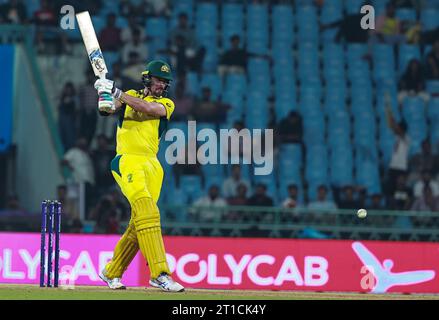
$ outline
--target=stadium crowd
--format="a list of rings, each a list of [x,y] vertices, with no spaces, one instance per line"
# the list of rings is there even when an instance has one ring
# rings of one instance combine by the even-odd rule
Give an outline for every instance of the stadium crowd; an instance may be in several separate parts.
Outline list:
[[[395,0],[379,1],[380,10],[375,30],[361,30],[359,5],[368,1],[350,1],[358,10],[349,9],[349,1],[314,0],[304,1],[187,1],[122,0],[109,2],[73,0],[69,2],[78,12],[86,8],[96,20],[99,41],[110,71],[109,77],[123,89],[140,88],[140,75],[147,61],[153,58],[162,58],[171,62],[175,75],[170,94],[176,105],[172,121],[179,127],[189,120],[194,120],[210,129],[256,127],[274,129],[275,169],[270,177],[260,178],[251,175],[249,165],[230,165],[215,169],[196,164],[164,165],[166,174],[163,190],[163,203],[221,207],[231,205],[294,208],[317,210],[349,209],[439,211],[439,127],[433,123],[439,114],[439,25],[427,28],[424,19],[429,11],[439,12],[439,1]],[[95,78],[88,64],[84,64],[84,83],[65,82],[57,107],[59,133],[66,153],[61,164],[72,169],[74,181],[87,185],[87,218],[96,221],[94,233],[117,233],[122,220],[129,219],[129,207],[115,184],[108,165],[115,154],[114,147],[117,116],[100,119],[97,110],[97,96],[93,85]],[[59,30],[59,13],[64,1],[42,1],[30,11],[28,4],[35,1],[9,0],[0,2],[0,23],[30,24],[35,26],[35,46],[39,55],[71,55],[75,44],[82,45],[79,39]],[[312,30],[309,35],[298,26],[294,31],[298,40],[291,40],[290,48],[279,50],[289,36],[276,34],[275,9],[285,7],[296,10],[295,21],[300,19],[299,10],[315,15],[316,39]],[[333,74],[336,81],[340,75],[327,66],[338,65],[340,56],[328,53],[331,46],[341,45],[343,79],[352,92],[336,102],[346,106],[348,120],[342,126],[333,119],[328,106],[331,92],[325,94],[321,88],[338,90],[330,80]],[[242,15],[250,18],[251,8],[261,8],[272,19],[266,19],[267,39],[251,38],[250,22],[236,29],[232,19],[217,18],[220,7],[224,12],[227,6],[242,8]],[[67,198],[66,185],[58,187],[58,199],[64,202],[70,231],[81,231],[81,224],[77,206]],[[365,119],[363,131],[372,131],[374,150],[361,148],[370,141],[357,133],[358,119]],[[344,166],[343,148],[335,148],[339,138],[337,132],[345,136],[349,144],[347,163],[351,163],[352,169]],[[246,109],[242,105],[252,103],[261,96],[249,89],[254,84],[263,91],[268,89],[265,102]],[[391,68],[382,84],[375,75],[386,55],[393,64],[385,61]],[[352,70],[356,67],[365,79],[370,90],[354,91],[357,79]],[[284,65],[287,70],[292,60],[294,74],[284,75],[279,69],[278,61],[285,56],[282,51],[291,52]],[[409,109],[425,115],[422,128],[415,131]],[[318,72],[316,82],[304,80],[300,74],[305,65]],[[360,179],[360,171],[370,174],[361,163],[370,161],[378,169],[368,178]],[[318,97],[318,116],[308,110],[308,95]],[[20,208],[18,196],[10,195],[5,209],[16,210]],[[199,221],[213,221],[212,211],[199,210]],[[213,43],[208,32],[210,13],[216,20]],[[313,51],[324,59],[315,66],[302,53],[313,55]],[[401,63],[405,46],[419,53],[410,55]],[[279,85],[285,79],[293,84],[291,101],[287,87]],[[290,159],[295,161],[294,168],[299,174],[289,174]],[[230,86],[241,86],[243,78],[243,89],[237,96]],[[370,104],[372,127],[367,126],[370,113],[362,113]],[[335,176],[337,166],[348,175]],[[234,213],[229,213],[224,219],[234,221]],[[346,123],[347,131],[338,131]],[[391,89],[380,92],[381,86]],[[174,199],[166,198],[166,194],[172,194]],[[321,173],[317,178],[311,171]],[[376,48],[383,49],[382,57]],[[354,58],[358,64],[350,66]],[[229,20],[232,27],[225,29]]]

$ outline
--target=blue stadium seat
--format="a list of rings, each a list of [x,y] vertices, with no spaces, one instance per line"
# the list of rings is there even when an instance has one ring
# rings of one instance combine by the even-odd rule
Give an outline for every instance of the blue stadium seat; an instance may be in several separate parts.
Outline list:
[[[335,5],[324,5],[321,12],[320,17],[320,23],[325,24],[329,24],[337,21],[342,19],[343,17],[343,9],[341,6]],[[338,31],[337,28],[332,28],[330,29],[324,30],[321,34],[322,40],[326,42],[327,41],[333,41]],[[325,1],[326,3],[332,1]]]
[[[319,34],[318,29],[318,21],[316,8],[313,6],[297,6],[296,20],[296,24],[298,31],[298,43],[309,42],[317,43]]]
[[[197,175],[182,175],[180,178],[180,188],[183,188],[189,199],[193,201],[200,197],[203,194],[202,181],[201,177]]]
[[[344,2],[345,4],[345,9],[347,14],[356,14],[360,12],[360,9],[364,2],[363,0],[349,0]]]
[[[225,90],[228,91],[236,91],[240,92],[245,93],[247,88],[247,80],[245,74],[227,74],[225,78]]]
[[[321,184],[327,185],[328,181],[328,154],[326,146],[322,145],[320,146],[313,146],[308,148],[306,159],[305,178],[308,184],[313,186],[317,186]]]
[[[291,161],[292,163],[300,168],[302,168],[302,148],[300,144],[281,144],[280,149],[280,160],[283,161]]]
[[[356,184],[366,187],[368,194],[381,193],[381,186],[378,165],[375,163],[367,161],[362,161],[357,165],[356,170]]]
[[[344,65],[335,65],[325,64],[323,68],[323,76],[327,84],[328,83],[338,83],[342,81],[344,82],[346,78],[345,68]]]
[[[280,4],[281,5],[273,5],[272,10],[272,46],[280,45],[286,48],[291,48],[293,44],[294,40],[294,17],[292,7],[293,6]]]
[[[425,118],[425,109],[426,107],[424,102],[422,98],[418,97],[405,97],[407,98],[403,101],[402,108],[402,113],[405,119],[410,119],[410,121],[412,121],[421,120]]]
[[[304,128],[304,141],[306,145],[320,145],[324,144],[325,140],[325,123],[323,115],[321,114],[316,114],[312,116],[305,117],[303,118]]]
[[[403,21],[416,22],[417,20],[417,14],[415,9],[407,8],[398,8],[397,7],[395,16],[400,20]]]
[[[329,113],[328,116],[328,144],[331,145],[346,144],[350,144],[351,126],[350,116],[347,111],[343,110],[338,110],[340,111]]]
[[[431,123],[439,123],[439,97],[435,97],[431,99],[428,105],[428,117]]]
[[[326,115],[331,115],[332,113],[341,112],[347,112],[347,109],[345,99],[343,95],[336,95],[332,96],[330,95],[330,91],[328,91],[325,97],[324,107],[324,111]]]
[[[347,91],[345,79],[342,80],[332,81],[327,82],[325,89],[325,93],[324,100],[325,98],[325,103],[333,103],[338,104],[343,103],[343,105],[346,100],[347,96]],[[324,110],[330,110],[333,108],[331,107],[327,109]]]
[[[374,146],[376,143],[376,122],[375,118],[371,113],[370,115],[364,114],[358,115],[360,114],[354,114],[353,133],[354,143],[356,146],[365,147]]]
[[[346,185],[353,185],[353,154],[351,144],[346,145],[341,145],[335,146],[331,148],[330,157],[330,178],[331,184],[340,187]]]
[[[426,91],[431,95],[438,95],[439,93],[439,80],[427,80],[426,83]]]
[[[244,6],[239,3],[225,3],[221,5],[221,9],[222,46],[224,50],[230,49],[230,37],[236,34],[240,36],[241,40],[241,44],[245,44],[244,33],[244,25],[245,21],[244,12]]]
[[[334,43],[324,43],[323,48],[322,55],[323,53],[323,63],[326,64],[340,64],[344,65],[345,61],[345,51],[342,45]]]
[[[199,96],[200,92],[200,86],[198,74],[194,72],[188,72],[186,75],[186,94],[189,94],[193,96]]]
[[[437,18],[439,15],[439,10],[431,8],[427,8],[422,10],[421,9],[420,20],[422,24],[423,30],[427,31],[436,29],[439,25],[439,19]]]

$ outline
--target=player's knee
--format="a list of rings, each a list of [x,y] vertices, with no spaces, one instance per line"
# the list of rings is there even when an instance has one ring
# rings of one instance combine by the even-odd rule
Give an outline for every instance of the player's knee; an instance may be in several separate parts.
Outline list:
[[[150,216],[141,215],[135,219],[135,223],[137,232],[139,232],[146,229],[152,229],[150,228],[160,227],[160,218],[158,215]]]
[[[160,216],[159,211],[157,206],[151,198],[141,198],[136,201],[133,205],[133,215],[134,213],[133,220],[137,232],[144,229],[149,228],[160,226]]]

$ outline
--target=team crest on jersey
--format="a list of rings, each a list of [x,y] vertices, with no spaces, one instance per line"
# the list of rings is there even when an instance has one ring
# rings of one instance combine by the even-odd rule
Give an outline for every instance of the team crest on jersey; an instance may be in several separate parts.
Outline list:
[[[162,65],[161,70],[163,72],[169,73],[170,71],[169,67],[166,65]]]
[[[132,175],[131,173],[127,175],[128,182],[131,183],[133,182],[133,173]]]
[[[96,49],[89,54],[89,58],[91,63],[99,72],[103,72],[105,69],[105,64],[104,59],[102,53],[100,49]]]

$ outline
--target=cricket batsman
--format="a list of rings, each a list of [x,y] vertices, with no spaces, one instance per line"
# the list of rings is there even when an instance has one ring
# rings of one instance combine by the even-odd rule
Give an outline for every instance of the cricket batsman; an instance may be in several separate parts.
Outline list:
[[[100,277],[112,289],[123,289],[127,288],[121,283],[122,276],[137,253],[139,248],[149,266],[151,277],[149,282],[151,286],[170,292],[184,292],[184,287],[173,280],[167,263],[161,229],[159,208],[157,206],[164,174],[161,165],[156,156],[158,152],[160,139],[175,108],[172,100],[165,98],[172,79],[170,65],[160,60],[153,60],[147,64],[146,69],[142,74],[143,89],[124,92],[115,86],[113,80],[103,79],[97,80],[94,85],[99,95],[98,107],[101,115],[108,115],[117,111],[120,112],[116,138],[116,156],[111,163],[111,171],[122,192],[129,201],[131,208],[131,218],[125,232],[115,247],[112,259],[100,273]]]

